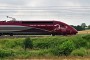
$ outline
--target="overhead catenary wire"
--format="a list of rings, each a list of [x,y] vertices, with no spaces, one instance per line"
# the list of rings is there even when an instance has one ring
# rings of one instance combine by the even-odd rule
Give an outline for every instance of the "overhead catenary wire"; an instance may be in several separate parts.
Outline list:
[[[14,6],[0,6],[0,20],[2,17],[2,20],[5,19],[5,16],[9,16],[14,17],[18,20],[21,19],[21,20],[25,19],[23,20],[28,19],[61,19],[59,20],[63,19],[62,22],[64,19],[69,20],[82,20],[80,21],[87,20],[85,21],[89,20],[90,16],[90,12],[89,14],[90,10],[90,6],[46,6],[32,7],[28,7],[22,6],[24,7],[20,6],[19,7],[17,6],[18,7]]]
[[[81,6],[83,7],[77,6],[46,6],[42,7],[44,6],[40,7],[17,7],[13,6],[15,7],[11,6],[0,6],[0,15],[5,16],[3,15],[8,15],[8,13],[14,13],[21,12],[26,14],[23,15],[19,14],[14,16],[29,16],[27,15],[31,16],[28,14],[31,14],[33,16],[40,16],[40,13],[42,17],[44,13],[44,16],[46,14],[47,16],[47,13],[52,14],[65,15],[75,15],[73,16],[78,15],[76,16],[80,15],[84,15],[89,16],[90,14],[90,13],[88,13],[90,10],[90,6]],[[42,15],[42,13],[43,13],[43,14]]]

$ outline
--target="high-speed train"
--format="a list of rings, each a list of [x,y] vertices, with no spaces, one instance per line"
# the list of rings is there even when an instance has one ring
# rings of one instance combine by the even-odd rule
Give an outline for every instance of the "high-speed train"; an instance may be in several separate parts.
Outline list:
[[[11,35],[9,36],[17,35],[73,35],[77,33],[78,33],[76,29],[72,27],[71,26],[59,21],[0,21],[0,36],[3,35]]]

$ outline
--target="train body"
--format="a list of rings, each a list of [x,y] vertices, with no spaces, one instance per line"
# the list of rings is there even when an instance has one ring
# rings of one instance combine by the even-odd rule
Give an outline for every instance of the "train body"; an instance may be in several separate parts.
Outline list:
[[[58,21],[0,21],[0,35],[12,35],[10,36],[17,35],[30,35],[28,34],[33,35],[52,35],[50,34],[55,35],[72,35],[77,33],[77,30],[70,26],[62,22]]]

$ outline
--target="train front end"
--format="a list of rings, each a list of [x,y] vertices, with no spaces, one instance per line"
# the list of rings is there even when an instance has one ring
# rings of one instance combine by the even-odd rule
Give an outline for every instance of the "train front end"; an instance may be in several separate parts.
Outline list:
[[[54,30],[55,34],[60,35],[74,35],[78,33],[78,31],[74,28],[69,25],[62,22],[56,21],[54,21]]]

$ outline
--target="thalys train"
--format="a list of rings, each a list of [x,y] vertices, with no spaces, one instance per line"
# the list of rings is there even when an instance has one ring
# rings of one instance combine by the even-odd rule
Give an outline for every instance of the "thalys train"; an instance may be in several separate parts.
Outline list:
[[[74,28],[62,22],[58,21],[0,21],[0,36],[3,35],[11,35],[9,36],[17,35],[54,35],[52,36],[57,35],[75,35],[77,32],[78,31]]]

